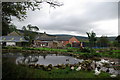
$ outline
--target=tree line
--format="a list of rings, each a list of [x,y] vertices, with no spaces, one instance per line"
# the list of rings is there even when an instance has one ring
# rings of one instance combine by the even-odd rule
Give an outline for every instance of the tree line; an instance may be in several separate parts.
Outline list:
[[[114,39],[116,40],[110,41],[107,36],[102,36],[98,38],[97,36],[96,38],[96,32],[95,34],[92,30],[92,32],[87,32],[85,33],[89,36],[88,37],[89,42],[85,44],[85,45],[90,47],[91,49],[97,47],[120,47],[120,35],[119,35]]]

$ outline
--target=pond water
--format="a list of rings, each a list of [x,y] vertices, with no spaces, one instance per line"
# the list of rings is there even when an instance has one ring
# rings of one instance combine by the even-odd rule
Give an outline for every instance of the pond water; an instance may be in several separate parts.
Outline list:
[[[22,63],[20,64],[24,63],[27,64],[31,64],[31,63],[43,65],[47,66],[47,65],[51,64],[55,66],[59,64],[69,64],[67,63],[72,64],[74,64],[80,62],[84,61],[82,60],[84,59],[78,59],[71,56],[64,55],[58,54],[30,54],[30,55],[19,53],[5,53],[4,52],[3,57],[12,58],[13,59],[13,63],[14,62],[17,64]]]

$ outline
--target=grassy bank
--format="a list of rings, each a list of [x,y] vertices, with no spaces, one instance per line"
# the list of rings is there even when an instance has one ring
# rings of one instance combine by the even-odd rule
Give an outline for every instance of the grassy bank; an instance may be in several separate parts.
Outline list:
[[[8,49],[11,50],[11,49],[15,50],[13,49],[18,50],[30,50],[43,51],[53,51],[53,53],[56,52],[65,52],[63,53],[67,52],[65,53],[70,52],[75,54],[79,54],[81,57],[89,58],[96,57],[105,57],[116,58],[120,58],[120,50],[113,50],[99,49],[94,49],[94,53],[92,53],[91,55],[90,50],[89,48],[79,49],[81,48],[75,48],[69,47],[64,49],[60,49],[46,48],[35,48],[21,47],[3,47],[3,49]],[[99,51],[97,54],[96,51]]]
[[[9,59],[5,58],[3,58],[2,69],[2,73],[3,71],[2,75],[4,75],[1,77],[6,78],[84,78],[82,79],[87,78],[110,78],[110,74],[103,72],[98,76],[96,76],[94,75],[94,71],[78,71],[78,72],[74,70],[75,71],[71,71],[69,67],[68,67],[64,69],[54,69],[51,71],[46,71],[39,69],[29,68],[25,66],[19,66],[13,63],[11,63]],[[118,78],[119,80],[119,77]]]

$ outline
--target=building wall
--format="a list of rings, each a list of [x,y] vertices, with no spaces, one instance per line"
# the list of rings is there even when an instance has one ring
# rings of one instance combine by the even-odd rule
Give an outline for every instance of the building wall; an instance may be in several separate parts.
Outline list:
[[[68,44],[70,42],[68,41],[62,41],[62,42],[64,46]]]
[[[57,41],[58,48],[59,47],[64,47],[63,41]]]
[[[55,48],[58,47],[63,47],[69,43],[72,45],[74,42],[79,44],[80,46],[80,41],[79,41],[74,37],[73,37],[67,41],[48,41],[48,46],[45,47]],[[40,45],[42,41],[38,40],[35,40],[34,43],[35,46],[36,44],[36,47],[43,47]]]
[[[74,42],[80,43],[79,42],[81,41],[78,41],[75,37],[71,37],[73,38],[69,39],[69,43],[72,44]]]
[[[15,46],[17,44],[14,42],[6,42],[6,46]]]

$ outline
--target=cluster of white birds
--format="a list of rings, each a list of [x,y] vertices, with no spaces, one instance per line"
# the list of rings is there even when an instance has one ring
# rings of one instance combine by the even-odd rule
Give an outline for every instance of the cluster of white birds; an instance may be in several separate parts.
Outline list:
[[[110,61],[109,60],[101,59],[101,61],[99,62],[104,63],[108,63],[109,65]]]
[[[115,68],[109,68],[103,67],[103,63],[111,64],[115,64],[115,62],[111,62],[108,60],[101,59],[101,61],[94,62],[92,62],[96,64],[95,73],[93,74],[98,75],[102,72],[101,71],[107,72],[111,74],[110,77],[114,78],[115,77],[118,75],[118,72],[113,69]],[[98,71],[98,66],[100,69]]]
[[[107,72],[111,74],[110,77],[114,78],[115,77],[118,75],[117,71],[114,70],[114,68],[109,68],[103,67],[104,62],[105,63],[110,64],[115,64],[115,62],[110,62],[109,60],[101,59],[101,61],[98,61],[94,62],[96,61],[91,62],[95,65],[96,63],[95,71],[94,69],[95,73],[93,74],[98,75],[102,72],[101,71]],[[81,69],[81,64],[79,67],[75,69],[75,67],[73,66],[71,66],[71,70],[73,70],[80,71]]]

